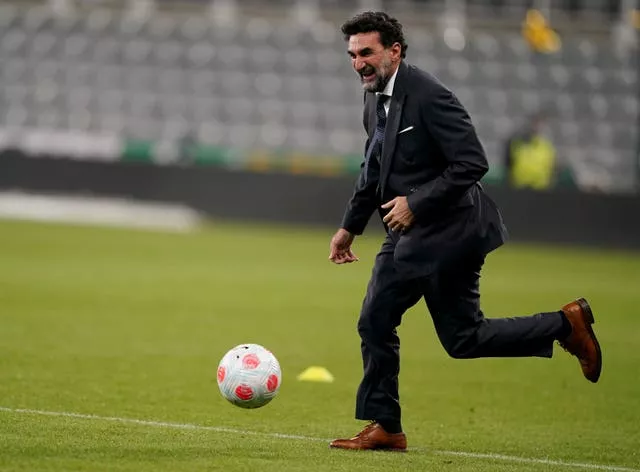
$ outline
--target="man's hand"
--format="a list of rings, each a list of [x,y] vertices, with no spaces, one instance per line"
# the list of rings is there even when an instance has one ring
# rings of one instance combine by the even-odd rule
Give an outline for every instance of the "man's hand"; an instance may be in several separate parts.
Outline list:
[[[390,209],[383,219],[383,222],[387,224],[392,231],[404,231],[410,228],[416,219],[408,205],[406,196],[399,196],[381,206],[384,209]]]
[[[337,264],[341,264],[353,262],[358,260],[357,256],[351,251],[351,245],[355,237],[356,236],[346,230],[341,228],[335,234],[331,240],[329,260]]]

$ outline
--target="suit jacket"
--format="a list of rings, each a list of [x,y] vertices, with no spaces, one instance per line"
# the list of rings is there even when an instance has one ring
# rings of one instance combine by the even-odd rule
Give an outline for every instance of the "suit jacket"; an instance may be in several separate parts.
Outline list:
[[[506,241],[507,232],[495,203],[485,194],[479,182],[489,169],[485,153],[468,114],[453,93],[432,75],[401,61],[391,99],[380,162],[373,156],[367,167],[363,166],[343,218],[342,227],[354,234],[362,234],[372,214],[377,210],[382,218],[386,212],[379,205],[398,196],[407,196],[408,204],[415,217],[415,224],[401,235],[387,230],[388,242],[394,244],[394,257],[398,271],[410,277],[427,275],[445,264],[450,264],[468,255],[483,256]],[[375,132],[377,95],[366,92],[363,123],[368,135],[367,148]]]

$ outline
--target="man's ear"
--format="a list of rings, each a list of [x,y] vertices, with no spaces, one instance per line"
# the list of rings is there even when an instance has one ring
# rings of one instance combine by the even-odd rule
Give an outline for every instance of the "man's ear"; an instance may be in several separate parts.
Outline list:
[[[394,55],[394,57],[400,58],[402,51],[402,47],[400,43],[398,42],[397,42],[392,45],[392,48],[391,48]]]

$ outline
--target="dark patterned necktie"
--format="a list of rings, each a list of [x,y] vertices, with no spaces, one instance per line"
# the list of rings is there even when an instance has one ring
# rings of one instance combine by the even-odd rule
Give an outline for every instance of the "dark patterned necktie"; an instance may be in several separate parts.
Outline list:
[[[375,157],[380,163],[382,156],[382,149],[384,141],[385,127],[386,127],[387,117],[384,105],[389,97],[388,95],[380,94],[377,98],[376,115],[377,117],[376,128],[365,157],[365,165],[364,169],[365,173],[365,179],[368,180],[369,176],[369,170],[370,160]]]

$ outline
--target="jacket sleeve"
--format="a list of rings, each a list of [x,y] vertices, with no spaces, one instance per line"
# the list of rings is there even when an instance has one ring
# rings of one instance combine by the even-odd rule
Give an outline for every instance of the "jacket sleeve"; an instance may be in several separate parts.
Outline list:
[[[360,165],[361,170],[355,185],[354,191],[345,211],[342,222],[341,227],[353,234],[358,235],[363,233],[367,224],[378,205],[378,199],[376,194],[379,178],[379,164],[376,159],[372,159],[369,165],[369,179],[366,179],[364,162]],[[368,113],[365,105],[363,120],[364,127],[368,136],[368,128],[367,123]],[[364,155],[366,159],[366,153],[371,139],[367,139],[364,150]]]
[[[477,136],[475,129],[467,112],[450,90],[438,83],[434,83],[421,108],[422,118],[431,134],[439,145],[446,160],[446,167],[441,175],[420,187],[417,191],[407,197],[408,203],[417,220],[428,220],[429,216],[441,211],[454,204],[477,182],[488,172],[488,164],[484,150]]]

